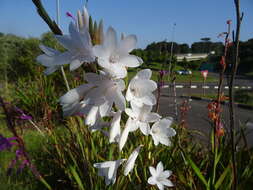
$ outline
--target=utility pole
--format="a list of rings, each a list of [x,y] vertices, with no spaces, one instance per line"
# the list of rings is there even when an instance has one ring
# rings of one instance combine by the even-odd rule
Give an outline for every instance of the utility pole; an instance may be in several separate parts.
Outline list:
[[[173,24],[172,33],[172,39],[170,53],[169,69],[168,73],[169,81],[169,91],[171,86],[171,84],[170,86],[171,72],[171,67],[173,55],[173,51],[174,39],[175,31],[176,23]],[[177,122],[178,116],[177,102],[176,95],[177,97],[176,92],[175,82],[176,78],[174,77],[173,77],[172,82],[173,89],[174,103],[175,121],[176,120]]]
[[[60,18],[60,0],[56,0],[56,14],[57,12],[56,17],[56,22],[59,27],[60,22],[59,24]]]
[[[172,29],[172,39],[170,53],[170,57],[169,66],[168,75],[170,78],[171,72],[171,66],[173,55],[173,51],[174,39],[176,23],[174,23]]]

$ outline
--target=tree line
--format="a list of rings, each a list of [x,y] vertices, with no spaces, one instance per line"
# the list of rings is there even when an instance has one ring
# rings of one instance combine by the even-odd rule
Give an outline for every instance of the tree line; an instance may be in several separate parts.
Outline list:
[[[21,77],[35,77],[37,72],[42,72],[43,68],[38,65],[35,60],[38,55],[42,53],[39,48],[39,44],[42,43],[46,45],[60,50],[63,49],[57,42],[54,37],[52,33],[49,32],[42,34],[40,38],[25,38],[17,36],[10,34],[6,34],[0,33],[0,73],[1,71],[0,80],[16,80]],[[132,53],[136,55],[141,57],[146,65],[152,62],[156,62],[161,63],[169,61],[172,42],[161,41],[163,42],[154,42],[150,44],[144,49],[135,49]],[[174,41],[173,48],[173,54],[188,53],[207,53],[211,51],[215,51],[217,56],[219,56],[223,54],[224,47],[222,43],[218,42],[204,41],[199,42],[194,42],[190,48],[188,44],[182,43],[184,44],[175,43]],[[240,59],[239,71],[244,72],[253,72],[253,39],[250,39],[244,42],[241,42],[239,55]],[[173,58],[175,62],[175,57],[173,57]]]

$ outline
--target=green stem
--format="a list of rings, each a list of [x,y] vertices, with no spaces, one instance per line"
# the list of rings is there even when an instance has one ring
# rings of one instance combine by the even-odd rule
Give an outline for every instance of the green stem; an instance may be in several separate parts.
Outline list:
[[[67,79],[63,66],[61,66],[61,71],[65,84],[68,91],[70,91],[69,83],[68,83]]]

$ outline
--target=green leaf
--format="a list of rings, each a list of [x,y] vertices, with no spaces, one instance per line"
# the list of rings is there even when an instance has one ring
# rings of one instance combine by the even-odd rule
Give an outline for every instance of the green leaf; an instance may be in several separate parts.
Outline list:
[[[189,163],[196,174],[205,186],[208,187],[208,184],[206,180],[202,174],[200,170],[196,165],[190,158],[189,156],[186,156],[188,163]]]
[[[225,178],[229,173],[230,169],[230,165],[227,166],[227,167],[223,172],[219,178],[215,185],[215,189],[218,189],[224,180]]]
[[[71,172],[78,185],[81,190],[84,190],[84,188],[80,178],[75,169],[72,165],[70,168],[70,170]]]

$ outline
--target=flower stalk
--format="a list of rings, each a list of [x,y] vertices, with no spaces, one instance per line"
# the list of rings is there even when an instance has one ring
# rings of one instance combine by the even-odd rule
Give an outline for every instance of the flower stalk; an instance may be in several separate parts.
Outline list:
[[[237,188],[238,181],[237,178],[236,159],[235,152],[236,154],[235,145],[235,130],[234,132],[235,125],[234,96],[234,87],[233,89],[235,77],[236,74],[239,61],[239,44],[240,32],[241,24],[243,17],[243,12],[241,15],[240,8],[240,0],[234,0],[235,7],[236,11],[236,21],[237,23],[236,28],[236,32],[235,39],[233,39],[233,57],[232,70],[229,87],[229,103],[230,121],[230,125],[231,145],[232,158],[233,170],[233,178],[234,176],[233,183],[233,190],[236,190]]]

